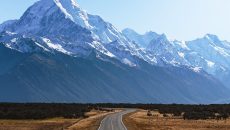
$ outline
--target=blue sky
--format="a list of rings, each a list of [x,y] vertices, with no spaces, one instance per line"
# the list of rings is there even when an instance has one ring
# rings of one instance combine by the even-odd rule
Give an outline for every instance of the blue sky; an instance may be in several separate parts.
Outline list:
[[[201,37],[207,33],[216,34],[222,39],[230,40],[230,0],[78,0],[78,2],[82,8],[93,14],[97,14],[103,17],[105,20],[110,22],[116,26],[120,30],[128,27],[132,28],[138,32],[141,33],[152,30],[158,33],[165,33],[171,39],[187,40],[191,40],[196,38]],[[15,19],[20,17],[27,8],[37,0],[2,0],[0,6],[0,23],[8,19]]]

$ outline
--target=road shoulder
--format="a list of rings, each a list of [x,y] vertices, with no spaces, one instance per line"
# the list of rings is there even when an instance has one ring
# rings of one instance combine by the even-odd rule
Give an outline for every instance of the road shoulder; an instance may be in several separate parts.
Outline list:
[[[102,120],[109,114],[114,113],[112,112],[100,112],[94,115],[91,115],[87,118],[81,120],[75,124],[74,124],[66,129],[69,130],[96,130],[98,129],[100,125]]]
[[[123,122],[127,129],[130,130],[140,130],[133,119],[132,120],[132,115],[133,115],[139,111],[139,110],[132,112],[124,115],[123,118]]]

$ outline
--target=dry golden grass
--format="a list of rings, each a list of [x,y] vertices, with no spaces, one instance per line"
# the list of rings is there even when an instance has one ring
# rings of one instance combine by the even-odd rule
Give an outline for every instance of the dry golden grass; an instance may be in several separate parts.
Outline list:
[[[99,111],[92,110],[92,111],[85,114],[85,115],[89,117],[84,119],[83,118],[79,119],[71,119],[57,118],[41,120],[0,120],[0,130],[97,130],[97,129],[99,126],[101,121],[104,117],[105,115],[109,114],[109,112]]]
[[[55,118],[55,119],[37,120],[0,120],[0,130],[62,130],[67,127],[75,123],[81,119],[71,119]]]
[[[147,111],[141,110],[138,111],[133,113],[127,114],[129,115],[124,116],[124,120],[123,118],[125,124],[129,130],[230,130],[230,119],[229,119],[226,121],[218,121],[218,122],[215,120],[196,120],[198,121],[192,120],[183,120],[182,117],[172,117],[170,114],[169,117],[164,117],[157,112],[154,112],[154,116],[150,117],[147,116]]]
[[[99,128],[101,121],[106,115],[113,113],[113,112],[98,111],[94,110],[96,111],[92,111],[88,113],[85,114],[88,116],[89,116],[89,118],[83,119],[81,120],[77,123],[69,127],[68,130],[97,130]]]

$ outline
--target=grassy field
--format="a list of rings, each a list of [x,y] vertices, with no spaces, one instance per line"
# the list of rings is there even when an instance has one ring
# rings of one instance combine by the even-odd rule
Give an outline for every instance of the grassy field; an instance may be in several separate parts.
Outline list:
[[[68,130],[96,130],[99,126],[101,121],[106,115],[117,111],[121,111],[122,108],[131,108],[138,109],[138,111],[124,116],[123,120],[125,124],[129,130],[222,130],[230,130],[230,104],[226,104],[194,105],[172,104],[103,104],[37,104],[27,104],[5,103],[0,103],[0,130]],[[150,113],[149,117],[146,115]]]
[[[124,119],[123,118],[125,124],[129,130],[230,130],[230,119],[224,120],[220,120],[218,121],[214,119],[202,120],[184,120],[182,116],[175,117],[169,114],[165,118],[163,115],[156,111],[152,111],[152,116],[147,116],[147,111],[145,110],[140,110],[134,113],[131,113],[125,116]]]
[[[77,123],[69,127],[68,126],[68,130],[97,130],[99,127],[101,122],[105,116],[111,113],[113,113],[113,112],[97,111],[90,111],[92,112],[88,112],[86,115],[90,117],[88,118],[86,118],[81,120]]]
[[[91,111],[86,113],[87,118],[71,119],[57,118],[38,120],[0,120],[0,130],[97,130],[99,126],[101,121],[107,114],[112,113],[110,112],[93,110]]]
[[[71,125],[80,120],[81,119],[70,119],[58,118],[56,118],[54,119],[35,120],[0,120],[0,130],[62,130],[67,127]]]

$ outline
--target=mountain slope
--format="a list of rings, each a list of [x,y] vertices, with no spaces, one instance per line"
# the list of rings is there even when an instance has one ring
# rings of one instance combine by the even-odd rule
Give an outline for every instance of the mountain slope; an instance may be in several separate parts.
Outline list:
[[[125,102],[134,103],[138,102],[145,103],[210,103],[222,98],[226,98],[228,94],[225,88],[217,81],[207,75],[205,76],[193,72],[187,69],[175,68],[164,68],[151,66],[145,62],[142,63],[142,68],[132,68],[117,61],[114,61],[114,64],[97,59],[95,53],[93,53],[86,59],[70,57],[70,56],[60,53],[52,54],[44,52],[45,53],[39,53],[23,54],[20,62],[15,64],[15,66],[6,73],[0,75],[0,81],[3,86],[0,87],[0,97],[1,101],[10,102],[84,102]],[[9,49],[3,48],[7,51],[13,51]],[[14,82],[10,81],[14,78]],[[166,79],[169,82],[165,82]]]
[[[156,54],[151,51],[155,46],[148,50],[143,49],[137,44],[132,42],[111,24],[104,21],[101,17],[89,14],[82,10],[74,0],[42,0],[37,2],[27,10],[19,20],[5,23],[0,26],[0,61],[2,69],[0,71],[0,101],[9,102],[92,102],[114,102],[145,103],[212,103],[219,100],[229,98],[228,94],[229,90],[223,86],[220,82],[202,70],[196,71],[187,66],[181,65],[168,64],[168,60],[163,55],[165,51],[160,51],[162,55]],[[158,44],[158,48],[164,45],[170,44],[163,34],[158,37],[151,39],[151,43]],[[171,45],[167,47],[171,48]]]

